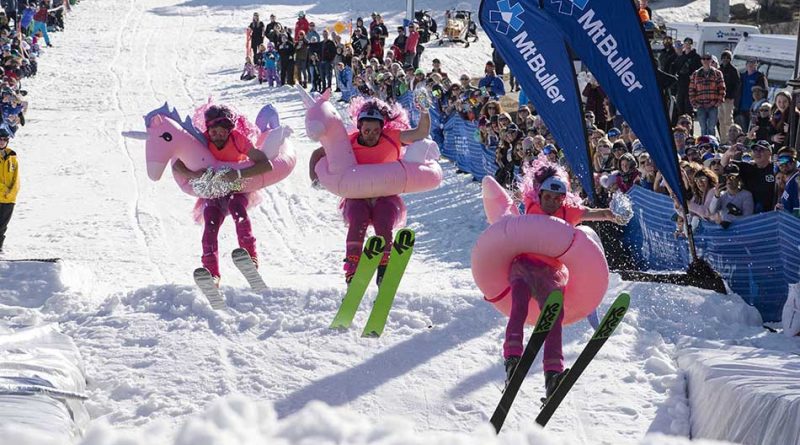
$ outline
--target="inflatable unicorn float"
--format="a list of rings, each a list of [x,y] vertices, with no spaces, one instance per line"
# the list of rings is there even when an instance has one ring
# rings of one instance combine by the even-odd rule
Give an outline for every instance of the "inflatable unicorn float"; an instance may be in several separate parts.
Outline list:
[[[510,289],[512,262],[520,256],[530,257],[544,262],[552,266],[567,279],[564,295],[564,324],[571,324],[591,315],[604,297],[609,281],[609,271],[599,236],[591,228],[582,225],[574,226],[560,218],[545,215],[529,214],[521,215],[519,209],[505,190],[492,177],[488,176],[482,180],[484,209],[490,225],[479,237],[473,249],[471,258],[473,278],[487,300],[505,315],[510,315],[512,304]],[[535,304],[529,307],[526,319],[526,324],[535,324],[541,309]]]
[[[146,154],[147,172],[150,179],[156,182],[160,179],[167,165],[179,159],[192,171],[229,168],[242,169],[252,165],[252,161],[232,162],[223,162],[216,160],[209,150],[207,140],[204,135],[205,125],[202,106],[195,114],[193,119],[187,116],[183,121],[175,108],[171,109],[166,102],[163,106],[150,112],[144,117],[146,129]],[[270,104],[263,107],[258,114],[254,126],[242,115],[237,116],[236,128],[241,130],[247,137],[254,141],[257,148],[263,151],[272,164],[271,171],[246,179],[237,192],[252,193],[285,179],[293,170],[296,164],[295,152],[288,138],[292,133],[291,127],[281,126],[277,110]],[[193,186],[193,181],[173,169],[174,179],[182,191],[200,198],[213,198],[217,196],[202,196],[202,188]]]
[[[356,159],[351,140],[347,130],[335,107],[329,102],[330,92],[328,91],[315,98],[301,88],[297,88],[306,109],[305,124],[308,137],[322,145],[326,155],[318,161],[314,168],[321,186],[330,192],[342,198],[360,199],[428,191],[436,188],[441,184],[443,173],[438,161],[440,156],[438,145],[430,139],[424,139],[400,148],[400,157],[397,161],[374,164],[359,164]]]

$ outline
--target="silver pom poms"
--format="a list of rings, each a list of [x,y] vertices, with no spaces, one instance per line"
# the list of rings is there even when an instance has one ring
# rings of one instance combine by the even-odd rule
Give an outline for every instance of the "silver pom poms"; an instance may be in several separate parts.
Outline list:
[[[225,178],[226,173],[231,172],[230,168],[225,167],[216,170],[208,167],[201,177],[189,180],[189,182],[197,196],[206,199],[212,199],[219,198],[243,190],[243,179],[238,179],[234,181],[230,181]]]
[[[415,91],[414,96],[415,101],[420,109],[428,109],[431,107],[432,103],[431,97],[430,97],[428,92],[424,89],[419,89]]]
[[[621,225],[627,225],[634,216],[632,202],[628,196],[620,191],[616,191],[613,195],[609,206],[610,210],[615,216],[615,221]]]

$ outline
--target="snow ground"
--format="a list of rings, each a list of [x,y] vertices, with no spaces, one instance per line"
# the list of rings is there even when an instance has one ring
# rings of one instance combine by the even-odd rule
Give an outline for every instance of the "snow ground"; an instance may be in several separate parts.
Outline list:
[[[796,421],[800,416],[800,369],[797,351],[780,351],[744,346],[719,344],[681,350],[678,360],[681,367],[688,370],[688,388],[692,410],[693,436],[699,437],[723,438],[734,442],[751,444],[755,443],[796,445],[800,444],[800,424]],[[719,407],[726,407],[730,415],[719,416]]]
[[[282,22],[304,8],[313,20],[330,22],[374,9],[374,2],[359,0],[339,4],[286,0],[267,9],[250,0],[190,0],[182,3],[152,0],[84,0],[41,63],[40,77],[26,84],[33,100],[28,124],[13,146],[19,152],[23,178],[20,200],[8,234],[6,257],[63,257],[62,264],[0,263],[2,323],[20,325],[56,322],[73,338],[85,361],[89,413],[95,419],[82,443],[122,443],[124,437],[147,444],[201,443],[196,437],[239,438],[281,438],[292,444],[315,435],[332,443],[412,443],[410,429],[427,442],[434,433],[442,443],[491,443],[486,424],[499,397],[503,378],[500,349],[505,319],[484,302],[468,270],[470,249],[485,224],[478,186],[445,163],[446,179],[440,190],[407,197],[410,226],[417,231],[416,251],[382,339],[361,339],[358,329],[342,333],[327,330],[344,288],[341,269],[345,232],[333,196],[310,188],[305,174],[308,156],[316,146],[305,137],[302,105],[289,87],[272,90],[237,80],[243,60],[241,29],[254,11],[274,11]],[[644,435],[659,433],[688,437],[690,424],[685,378],[675,362],[679,349],[707,341],[744,344],[785,351],[798,348],[798,341],[764,332],[754,311],[735,297],[673,286],[623,282],[613,275],[608,300],[624,289],[635,298],[630,313],[548,426],[546,438],[532,426],[542,389],[541,364],[536,362],[499,439],[506,443],[670,443],[681,439]],[[143,129],[142,115],[168,101],[185,115],[211,95],[253,116],[267,101],[275,103],[285,124],[295,128],[294,144],[299,154],[298,171],[279,185],[264,191],[264,202],[251,213],[269,291],[253,294],[229,262],[222,261],[223,285],[231,309],[221,313],[212,310],[191,284],[191,270],[199,264],[200,228],[189,221],[193,200],[180,192],[169,177],[155,184],[146,177],[143,141],[121,137],[122,132]],[[439,56],[448,72],[480,73],[489,55],[489,42],[484,38],[469,48],[429,47],[422,65]],[[565,359],[572,362],[592,333],[583,321],[565,330]],[[223,252],[236,246],[231,223],[222,228],[220,243]],[[441,10],[454,1],[439,0],[420,4]],[[354,322],[357,328],[367,320],[363,308]],[[394,22],[402,16],[399,8],[387,16]],[[316,400],[335,408],[306,404]],[[478,431],[471,440],[463,432]]]
[[[709,16],[711,0],[650,0],[650,6],[656,16],[656,20],[662,20],[667,23],[680,22],[701,22],[705,18]],[[749,10],[757,7],[759,1],[755,0],[731,0],[730,5],[745,3]]]

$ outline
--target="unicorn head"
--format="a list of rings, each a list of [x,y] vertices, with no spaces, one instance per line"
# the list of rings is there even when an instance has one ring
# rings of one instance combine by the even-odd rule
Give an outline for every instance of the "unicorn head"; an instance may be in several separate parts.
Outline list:
[[[355,156],[353,153],[352,146],[343,122],[334,106],[329,102],[330,90],[326,90],[323,94],[316,98],[313,97],[298,85],[297,90],[306,109],[305,124],[307,136],[311,139],[321,143],[325,151],[329,167],[332,172],[340,172],[356,164]]]
[[[343,133],[345,131],[344,126],[334,106],[329,102],[330,90],[326,90],[323,94],[315,98],[299,86],[297,89],[300,94],[301,99],[307,111],[305,118],[306,131],[309,138],[315,141],[320,141],[324,136],[329,125],[340,126]]]
[[[171,159],[179,158],[194,165],[193,158],[207,154],[207,142],[204,136],[193,125],[189,117],[182,121],[176,109],[170,110],[166,102],[162,107],[152,111],[144,117],[147,135],[146,144],[146,153],[147,171],[150,179],[156,181],[160,179],[165,168]]]

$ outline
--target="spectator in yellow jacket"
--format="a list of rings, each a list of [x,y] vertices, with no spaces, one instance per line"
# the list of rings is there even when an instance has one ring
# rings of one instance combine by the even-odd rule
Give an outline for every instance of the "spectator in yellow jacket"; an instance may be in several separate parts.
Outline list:
[[[7,128],[0,127],[0,254],[3,250],[3,244],[7,227],[12,215],[19,187],[19,171],[17,157],[15,152],[8,147],[11,134]]]

